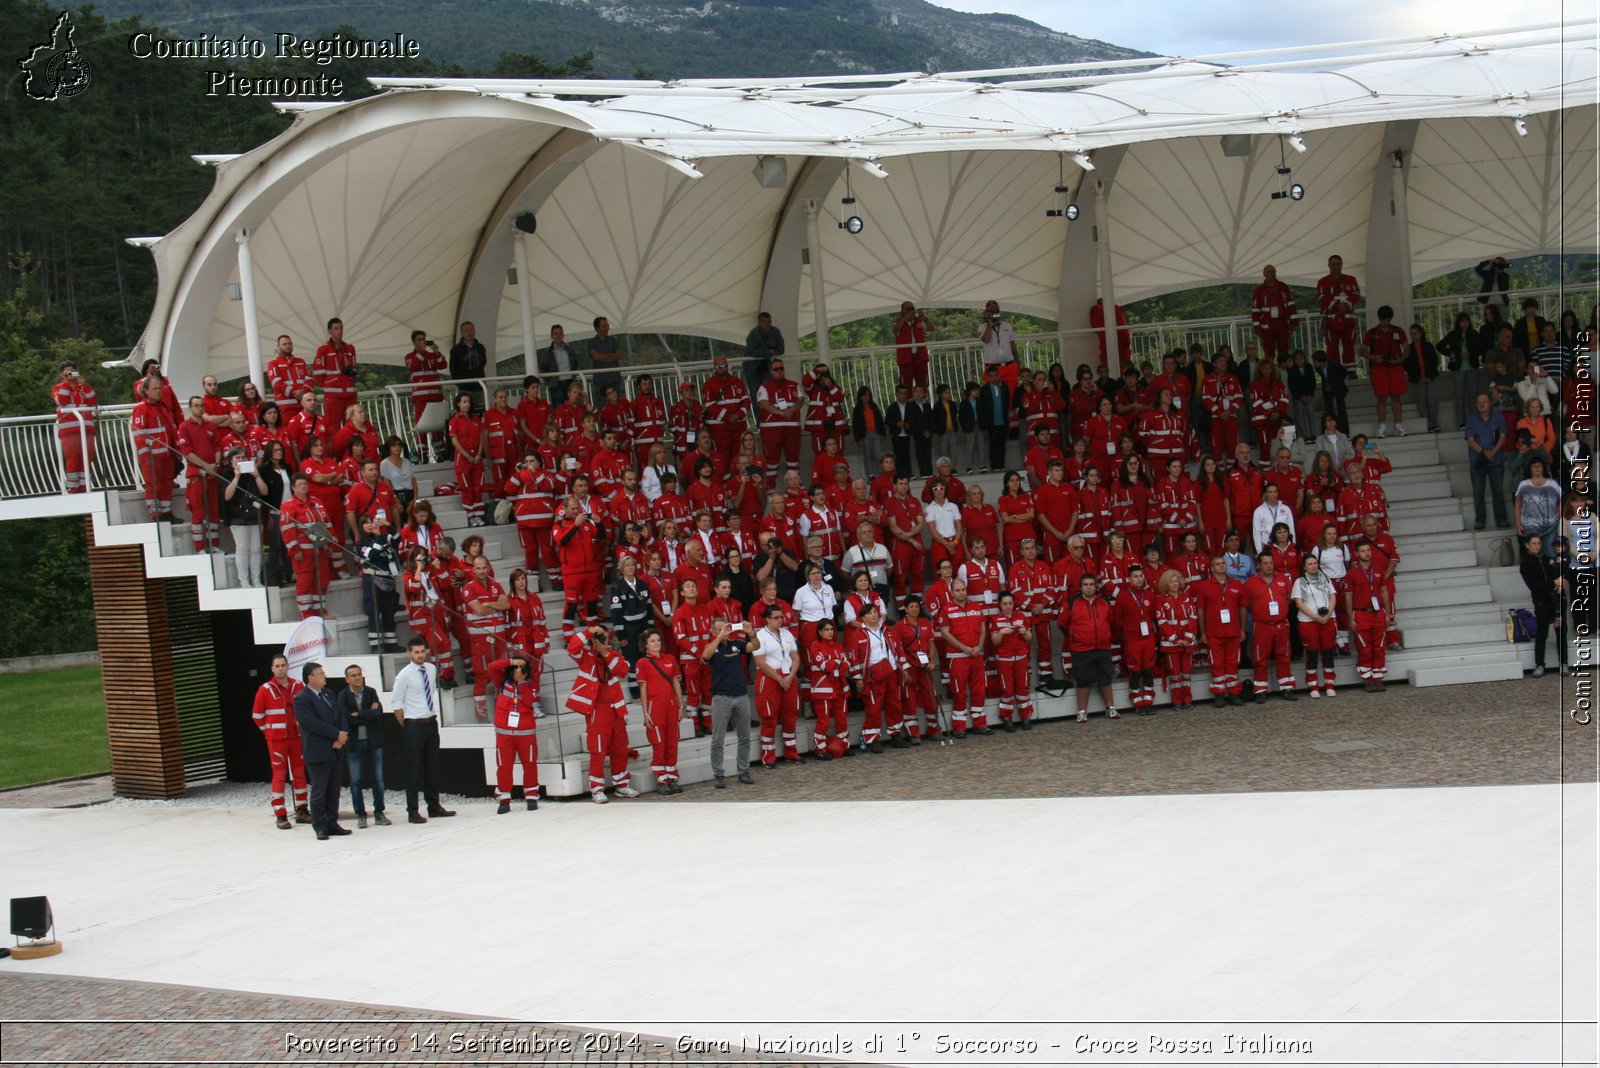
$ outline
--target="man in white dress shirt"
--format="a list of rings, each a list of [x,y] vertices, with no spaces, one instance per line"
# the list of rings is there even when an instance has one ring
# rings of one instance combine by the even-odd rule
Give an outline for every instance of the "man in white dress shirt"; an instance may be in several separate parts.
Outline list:
[[[427,641],[420,637],[413,637],[408,644],[407,652],[410,662],[396,674],[391,700],[391,709],[402,727],[406,752],[406,787],[408,819],[412,823],[425,823],[428,819],[419,812],[419,793],[426,797],[428,817],[442,818],[457,815],[441,805],[438,785],[440,700],[436,665],[429,662]]]

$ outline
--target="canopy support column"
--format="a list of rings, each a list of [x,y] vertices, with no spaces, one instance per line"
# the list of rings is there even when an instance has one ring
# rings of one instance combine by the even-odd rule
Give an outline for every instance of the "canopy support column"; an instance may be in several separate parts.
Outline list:
[[[249,245],[249,232],[247,228],[240,228],[235,236],[238,247],[238,264],[240,295],[243,306],[243,320],[249,379],[264,396],[270,396],[270,390],[266,383],[261,347],[261,340],[252,261]]]
[[[1095,238],[1098,254],[1100,290],[1104,311],[1103,321],[1104,341],[1108,368],[1111,378],[1119,378],[1122,373],[1116,335],[1117,329],[1115,310],[1115,298],[1109,232],[1109,215],[1106,193],[1106,181],[1095,180]]]
[[[1414,319],[1413,280],[1407,212],[1408,171],[1420,122],[1407,120],[1387,124],[1374,178],[1366,255],[1366,278],[1362,279],[1368,323],[1376,323],[1376,308],[1385,304],[1393,306],[1396,323],[1406,330]]]
[[[825,280],[823,275],[820,218],[822,210],[820,201],[814,199],[806,201],[807,233],[810,273],[811,277],[817,360],[823,361],[829,360],[829,346],[825,292]]]
[[[527,248],[528,236],[513,228],[512,239],[520,309],[524,370],[525,375],[537,374],[533,305],[531,289],[531,277],[528,265],[529,259]]]

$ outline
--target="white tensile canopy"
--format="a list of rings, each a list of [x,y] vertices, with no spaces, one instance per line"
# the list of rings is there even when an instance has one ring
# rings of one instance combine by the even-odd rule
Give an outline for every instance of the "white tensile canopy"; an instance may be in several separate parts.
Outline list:
[[[1597,39],[1593,20],[1482,33],[1194,58],[809,81],[731,79],[660,82],[374,79],[382,94],[344,104],[280,104],[296,116],[285,133],[239,157],[196,157],[217,165],[216,187],[193,216],[151,246],[160,271],[156,308],[131,362],[156,355],[178,381],[256,371],[284,332],[308,355],[336,314],[365,361],[400,363],[414,327],[446,340],[468,318],[499,359],[545,343],[552,322],[581,339],[599,314],[619,333],[669,332],[740,341],[764,308],[791,338],[814,331],[819,301],[831,325],[890,310],[907,298],[928,306],[979,306],[986,300],[1079,327],[1107,285],[1117,303],[1219,281],[1256,281],[1268,261],[1287,282],[1313,284],[1336,251],[1372,300],[1408,308],[1410,284],[1492,256],[1597,250]],[[1070,200],[1081,210],[1077,222],[1044,214]],[[533,213],[537,232],[521,235],[512,220]],[[866,221],[858,235],[838,226],[844,213]],[[1303,200],[1270,195],[1300,182]],[[515,285],[507,269],[526,260]]]

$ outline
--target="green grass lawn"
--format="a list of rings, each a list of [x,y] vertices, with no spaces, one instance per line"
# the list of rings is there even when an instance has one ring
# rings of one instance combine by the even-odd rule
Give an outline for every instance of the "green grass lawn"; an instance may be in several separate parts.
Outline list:
[[[110,771],[110,764],[100,667],[87,667],[28,674],[0,675],[0,789],[71,776]]]

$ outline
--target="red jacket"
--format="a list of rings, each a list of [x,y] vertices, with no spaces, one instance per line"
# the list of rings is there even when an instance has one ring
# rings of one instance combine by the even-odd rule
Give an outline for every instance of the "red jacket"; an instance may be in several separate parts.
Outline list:
[[[1061,612],[1058,622],[1066,635],[1068,647],[1074,653],[1096,650],[1109,650],[1113,642],[1112,603],[1102,597],[1086,598],[1080,594],[1072,597]]]
[[[1158,629],[1155,612],[1157,593],[1147,585],[1141,589],[1125,586],[1119,591],[1114,610],[1114,622],[1124,647],[1138,643],[1150,643],[1155,641]]]
[[[1156,597],[1155,611],[1160,640],[1163,647],[1177,649],[1194,647],[1198,640],[1198,600],[1190,590],[1180,590],[1176,596],[1161,594]]]
[[[1219,583],[1211,576],[1194,583],[1191,587],[1197,598],[1203,615],[1205,633],[1210,637],[1238,637],[1243,633],[1241,616],[1243,601],[1241,584],[1231,578]],[[1228,619],[1222,619],[1225,612]]]
[[[538,714],[537,707],[538,691],[532,680],[520,683],[509,680],[511,660],[503,657],[487,664],[491,685],[496,694],[494,720],[496,733],[526,735],[535,733],[534,719]],[[511,722],[514,714],[517,718],[516,723]]]
[[[664,402],[659,396],[642,394],[632,399],[629,410],[632,436],[635,446],[644,449],[663,440],[667,421],[667,410]]]
[[[603,563],[599,539],[596,535],[598,528],[581,522],[581,516],[576,518],[563,515],[554,525],[552,533],[560,557],[563,574],[578,575],[596,575],[600,573]]]
[[[621,654],[613,647],[604,656],[594,650],[590,633],[585,629],[574,634],[567,642],[567,652],[577,663],[578,672],[567,700],[567,709],[588,717],[599,709],[609,708],[625,719],[627,707],[623,685],[629,674],[629,666]]]
[[[718,426],[741,429],[746,427],[750,401],[747,388],[743,380],[728,372],[712,373],[703,385],[704,409],[704,421],[708,428]]]
[[[300,738],[298,726],[293,710],[294,697],[304,686],[290,677],[281,688],[274,679],[270,679],[258,688],[252,712],[254,722],[267,738],[270,744],[279,744],[285,741],[298,743]]]
[[[1291,597],[1292,581],[1287,574],[1276,572],[1270,584],[1258,573],[1243,584],[1243,599],[1257,628],[1263,625],[1286,625],[1290,619],[1293,608]]]

